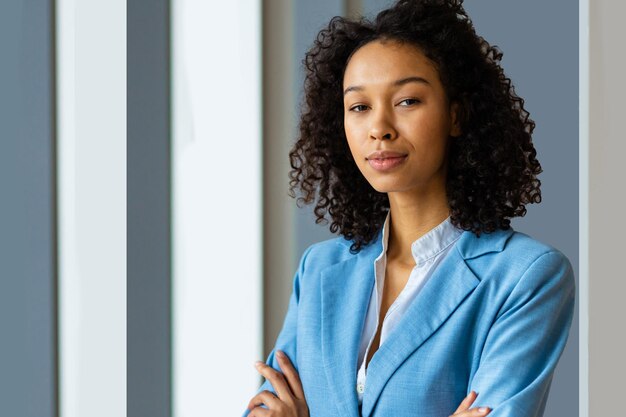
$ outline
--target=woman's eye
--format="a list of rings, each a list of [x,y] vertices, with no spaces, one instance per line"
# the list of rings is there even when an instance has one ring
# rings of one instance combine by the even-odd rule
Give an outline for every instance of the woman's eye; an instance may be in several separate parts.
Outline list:
[[[399,104],[405,103],[407,103],[403,105],[405,106],[412,105],[412,104],[419,103],[419,100],[413,98],[410,98],[402,100]]]
[[[362,105],[357,105],[350,108],[351,111],[360,112],[364,111],[367,107],[368,106]]]

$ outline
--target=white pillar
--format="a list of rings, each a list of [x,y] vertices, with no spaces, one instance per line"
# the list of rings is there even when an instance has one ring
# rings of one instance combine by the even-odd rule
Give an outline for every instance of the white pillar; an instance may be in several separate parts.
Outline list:
[[[586,94],[588,98],[588,125],[583,133],[585,153],[581,152],[582,164],[587,170],[586,192],[588,196],[586,211],[581,210],[581,215],[586,217],[585,231],[588,244],[583,248],[587,261],[588,326],[588,348],[589,416],[618,415],[623,412],[624,377],[626,373],[626,335],[624,321],[626,314],[626,271],[623,260],[624,255],[626,228],[624,219],[626,166],[624,159],[626,152],[626,131],[623,124],[624,120],[626,89],[626,57],[623,44],[626,34],[623,20],[626,13],[626,3],[609,0],[584,0],[588,9],[589,41]]]
[[[126,2],[122,0],[96,1],[56,0],[57,51],[58,171],[59,301],[60,413],[62,417],[101,417],[124,416],[126,412]]]
[[[175,417],[189,417],[238,415],[243,412],[259,381],[252,362],[262,359],[262,210],[261,69],[261,2],[257,0],[224,1],[217,4],[203,0],[177,0],[172,3],[172,61],[173,133],[172,159],[173,211],[173,408]]]

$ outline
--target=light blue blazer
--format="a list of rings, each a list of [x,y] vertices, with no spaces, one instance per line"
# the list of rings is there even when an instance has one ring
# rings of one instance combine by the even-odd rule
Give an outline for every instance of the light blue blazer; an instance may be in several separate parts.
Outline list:
[[[448,417],[472,389],[479,394],[473,406],[488,406],[492,408],[491,417],[537,417],[543,414],[554,370],[567,342],[575,305],[575,280],[570,262],[561,252],[522,233],[510,229],[477,236],[466,230],[425,284],[395,329],[378,349],[369,363],[361,413],[365,417]],[[383,249],[380,230],[377,238],[357,254],[349,253],[350,242],[341,237],[313,244],[303,254],[293,281],[293,290],[282,329],[266,363],[280,371],[274,352],[282,349],[291,359],[299,373],[311,417],[359,417],[356,387],[358,349],[371,292],[374,285],[374,261]],[[267,379],[258,389],[275,391]]]

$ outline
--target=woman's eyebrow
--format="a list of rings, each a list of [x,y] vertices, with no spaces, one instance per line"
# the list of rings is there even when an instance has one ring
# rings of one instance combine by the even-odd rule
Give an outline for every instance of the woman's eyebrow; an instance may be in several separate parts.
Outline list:
[[[431,84],[425,79],[421,77],[417,76],[412,76],[397,80],[392,83],[393,86],[401,86],[411,82],[423,83],[429,85]],[[349,86],[344,90],[343,95],[345,96],[348,92],[355,91],[361,91],[365,88],[362,86]]]
[[[398,86],[406,84],[411,82],[424,83],[428,85],[430,85],[429,81],[428,81],[424,78],[417,76],[412,76],[410,77],[405,78],[395,81],[393,84],[394,86]]]

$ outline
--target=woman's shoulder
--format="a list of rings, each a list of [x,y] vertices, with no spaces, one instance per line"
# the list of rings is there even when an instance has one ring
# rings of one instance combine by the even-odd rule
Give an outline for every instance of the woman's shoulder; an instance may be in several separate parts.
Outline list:
[[[569,263],[569,260],[563,252],[551,244],[547,242],[520,231],[512,230],[511,235],[503,249],[503,257],[515,258],[525,264],[531,264],[536,262],[542,258],[549,258],[560,263]]]
[[[532,262],[542,255],[550,253],[563,258],[567,259],[560,250],[548,243],[523,232],[515,230],[511,227],[507,229],[499,229],[493,232],[477,235],[469,231],[465,231],[456,245],[463,258],[467,260],[485,256],[498,259],[504,261],[508,258],[514,258],[520,262]],[[492,262],[496,259],[491,259]]]
[[[546,285],[551,281],[559,281],[558,285],[572,289],[576,286],[572,266],[566,255],[553,245],[523,232],[517,231],[511,228],[507,230],[500,230],[491,235],[486,235],[488,240],[494,240],[490,243],[478,243],[482,237],[468,236],[459,249],[461,252],[465,251],[465,257],[468,264],[480,280],[495,280],[501,285],[516,286],[522,282],[530,287],[538,288]],[[475,249],[479,245],[484,245],[492,250],[486,251],[475,257],[469,256],[482,251]]]
[[[350,255],[349,249],[351,242],[340,236],[313,243],[306,248],[302,257],[302,262],[306,264],[309,263],[314,263],[319,266],[324,265],[330,265],[348,259]]]

